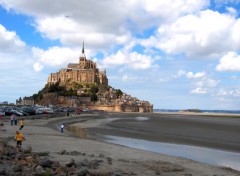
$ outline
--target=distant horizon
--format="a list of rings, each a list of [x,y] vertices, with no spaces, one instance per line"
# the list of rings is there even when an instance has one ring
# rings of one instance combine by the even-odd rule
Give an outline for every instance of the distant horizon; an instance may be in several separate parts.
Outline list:
[[[240,113],[240,109],[232,110],[234,109],[198,109],[201,111],[236,111]],[[172,111],[188,110],[192,110],[196,108],[192,108],[180,109],[165,109],[157,108],[153,108],[153,112],[155,110],[156,111],[157,110]]]

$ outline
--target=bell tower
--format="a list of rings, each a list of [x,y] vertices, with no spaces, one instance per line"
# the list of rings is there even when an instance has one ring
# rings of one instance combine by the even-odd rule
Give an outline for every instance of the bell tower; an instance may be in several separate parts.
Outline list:
[[[84,40],[83,42],[82,53],[80,57],[79,58],[79,63],[81,63],[81,61],[86,61],[86,59],[84,47]]]
[[[85,54],[84,46],[84,42],[83,40],[82,52],[80,57],[79,58],[79,64],[81,69],[86,69],[87,64],[86,66],[86,64],[87,60]]]

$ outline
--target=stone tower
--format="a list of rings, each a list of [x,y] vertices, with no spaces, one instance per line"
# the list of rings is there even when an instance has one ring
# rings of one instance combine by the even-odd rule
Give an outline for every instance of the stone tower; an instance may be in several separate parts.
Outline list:
[[[79,58],[79,63],[69,63],[67,67],[68,68],[63,68],[59,70],[59,71],[55,73],[51,73],[48,78],[48,84],[52,84],[60,81],[60,85],[65,85],[67,81],[68,82],[83,83],[83,84],[94,83],[99,84],[108,85],[108,79],[106,74],[106,70],[100,72],[98,68],[97,69],[96,63],[90,60],[87,60],[84,49],[84,43],[83,41],[82,53]]]

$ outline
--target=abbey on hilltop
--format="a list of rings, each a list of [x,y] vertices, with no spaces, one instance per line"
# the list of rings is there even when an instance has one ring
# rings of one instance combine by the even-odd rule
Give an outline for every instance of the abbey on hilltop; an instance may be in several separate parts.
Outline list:
[[[106,74],[106,70],[100,71],[97,67],[96,63],[86,58],[84,50],[84,45],[83,43],[82,53],[79,59],[79,63],[71,63],[67,65],[67,68],[63,68],[56,72],[49,75],[47,83],[44,88],[37,93],[29,97],[21,98],[15,102],[19,105],[24,105],[31,100],[31,103],[47,106],[49,105],[58,106],[72,107],[79,108],[87,108],[91,110],[100,110],[116,112],[153,112],[153,105],[146,101],[142,101],[123,92],[119,89],[116,89],[108,85],[108,79]]]
[[[87,60],[84,51],[84,45],[83,43],[82,54],[79,58],[79,63],[72,63],[68,64],[67,68],[62,68],[59,72],[55,73],[51,73],[48,78],[48,84],[57,83],[59,81],[60,85],[64,85],[69,81],[78,83],[91,84],[89,83],[108,85],[108,80],[106,74],[106,70],[102,71],[99,71],[99,70],[94,62],[90,60]]]

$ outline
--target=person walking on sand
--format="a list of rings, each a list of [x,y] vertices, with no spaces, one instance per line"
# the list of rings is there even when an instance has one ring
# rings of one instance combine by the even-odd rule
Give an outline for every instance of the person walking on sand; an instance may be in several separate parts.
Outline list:
[[[18,120],[15,114],[13,114],[14,125],[17,125]]]
[[[12,114],[10,117],[10,123],[12,127],[14,123],[14,120],[15,116],[14,118],[15,114]]]
[[[19,131],[20,129],[21,131],[24,126],[24,120],[22,118],[20,121],[20,126]]]
[[[61,133],[63,133],[64,125],[62,123],[60,127],[61,127]]]
[[[22,142],[24,138],[23,134],[18,131],[16,131],[16,142],[17,140],[16,146],[17,148],[21,148],[22,144]]]

